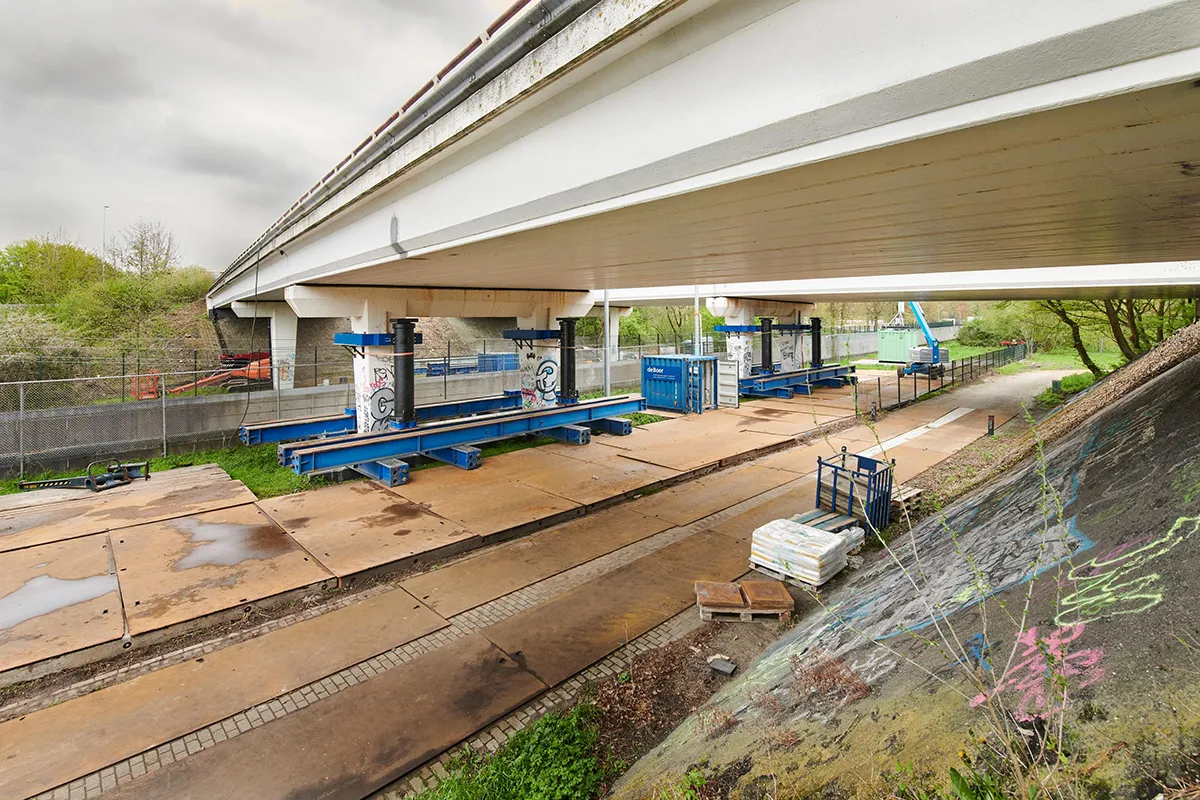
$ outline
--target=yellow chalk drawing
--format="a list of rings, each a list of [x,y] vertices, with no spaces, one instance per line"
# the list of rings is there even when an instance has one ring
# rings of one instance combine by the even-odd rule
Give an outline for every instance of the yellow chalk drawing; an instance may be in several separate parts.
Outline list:
[[[1180,543],[1200,530],[1200,517],[1180,517],[1165,535],[1137,549],[1124,551],[1120,548],[1088,562],[1074,566],[1065,579],[1074,585],[1075,591],[1061,599],[1056,624],[1063,626],[1109,617],[1143,612],[1161,603],[1163,595],[1159,574],[1143,571],[1146,565],[1171,551]]]

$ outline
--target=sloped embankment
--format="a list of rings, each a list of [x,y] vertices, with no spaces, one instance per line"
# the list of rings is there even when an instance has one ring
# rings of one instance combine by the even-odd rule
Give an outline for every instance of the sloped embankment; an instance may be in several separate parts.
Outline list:
[[[977,491],[893,542],[892,551],[871,554],[862,569],[839,576],[800,615],[800,621],[743,674],[628,772],[613,792],[619,798],[647,797],[697,763],[728,764],[748,756],[755,764],[732,797],[875,796],[885,785],[879,775],[907,762],[942,779],[977,747],[989,705],[1025,727],[1063,720],[1074,759],[1097,795],[1154,797],[1157,783],[1200,772],[1196,742],[1200,710],[1200,620],[1194,612],[1200,588],[1195,578],[1200,562],[1200,355],[1186,359],[1188,339],[1153,362],[1141,360],[1099,388],[1088,404],[1066,409],[1053,420],[1058,440]],[[1200,338],[1195,325],[1185,335]]]

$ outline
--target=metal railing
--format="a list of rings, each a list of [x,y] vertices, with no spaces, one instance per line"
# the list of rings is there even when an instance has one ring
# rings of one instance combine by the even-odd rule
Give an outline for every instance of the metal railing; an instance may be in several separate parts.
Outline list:
[[[899,377],[895,374],[871,376],[870,371],[858,371],[857,404],[860,411],[869,413],[873,409],[878,412],[900,408],[937,391],[971,381],[1007,364],[1022,360],[1031,352],[1029,346],[1022,344],[1009,346],[947,363],[943,372],[935,377],[929,373],[915,373],[910,376]]]

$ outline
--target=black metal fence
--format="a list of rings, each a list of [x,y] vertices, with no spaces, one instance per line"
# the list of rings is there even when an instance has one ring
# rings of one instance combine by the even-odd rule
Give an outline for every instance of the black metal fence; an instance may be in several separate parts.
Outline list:
[[[1026,358],[1031,349],[1025,343],[1006,347],[943,364],[943,369],[903,376],[891,375],[879,375],[872,377],[869,372],[863,371],[858,372],[858,402],[860,410],[869,411],[873,406],[877,412],[900,408],[932,393],[967,382],[1006,365]]]

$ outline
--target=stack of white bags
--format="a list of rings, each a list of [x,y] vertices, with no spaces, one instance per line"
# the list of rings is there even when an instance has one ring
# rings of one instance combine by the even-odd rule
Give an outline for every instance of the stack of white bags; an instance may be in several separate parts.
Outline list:
[[[848,550],[846,538],[791,520],[781,519],[770,522],[756,529],[752,534],[750,563],[815,586],[822,585],[846,566]]]
[[[848,553],[853,553],[860,549],[864,543],[865,539],[865,531],[862,527],[854,526],[834,534],[842,537],[846,540]]]

